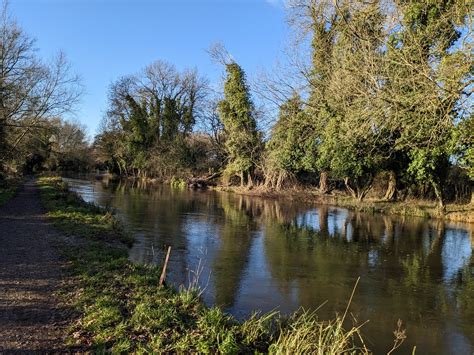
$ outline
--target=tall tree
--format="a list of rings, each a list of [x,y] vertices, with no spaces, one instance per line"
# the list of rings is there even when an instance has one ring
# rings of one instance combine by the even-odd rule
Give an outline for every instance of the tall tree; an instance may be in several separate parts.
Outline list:
[[[311,58],[311,69],[309,73],[310,95],[308,101],[308,111],[310,112],[313,125],[310,139],[315,142],[320,142],[322,133],[333,113],[328,101],[328,91],[334,66],[334,46],[341,14],[335,8],[336,3],[331,4],[329,1],[310,1],[307,10],[310,20],[312,37],[311,44],[312,53]],[[324,193],[328,192],[329,188],[328,179],[328,172],[330,166],[323,163],[324,159],[320,159],[318,167],[320,171],[319,190]],[[314,161],[318,162],[317,157]]]
[[[341,1],[323,0],[290,0],[289,4],[290,12],[290,22],[299,34],[296,41],[301,41],[309,36],[309,48],[311,52],[310,59],[307,64],[301,64],[297,65],[305,80],[308,94],[306,109],[309,113],[308,117],[310,124],[307,128],[307,144],[313,146],[318,145],[321,141],[323,131],[333,113],[328,103],[328,89],[334,64],[333,51],[341,15],[337,9]],[[313,161],[320,164],[313,167],[320,171],[319,190],[324,193],[329,192],[328,177],[329,165],[321,165],[325,161],[317,158],[317,150]]]
[[[378,69],[382,54],[383,25],[384,21],[378,1],[365,4],[355,4],[347,3],[345,7],[339,9],[342,19],[338,26],[338,31],[333,48],[333,63],[328,85],[325,91],[327,98],[327,118],[321,140],[319,158],[319,166],[328,167],[335,178],[344,179],[348,191],[355,197],[362,200],[368,191],[376,174],[381,168],[384,156],[383,131],[379,125],[381,113],[374,104],[378,100],[379,82],[372,79],[378,77]]]
[[[245,184],[245,178],[250,186],[253,184],[253,176],[261,151],[261,135],[257,128],[255,108],[254,107],[243,69],[236,62],[226,63],[226,70],[227,76],[224,87],[224,99],[219,102],[219,111],[226,134],[226,140],[225,144],[229,159],[226,169],[227,177],[238,173],[241,185]]]
[[[459,41],[462,35],[470,34],[469,17],[473,15],[469,2],[445,0],[429,1],[400,1],[395,2],[401,18],[396,18],[398,25],[387,42],[386,71],[384,86],[384,100],[386,104],[386,111],[390,113],[389,130],[396,133],[395,150],[407,152],[410,162],[407,170],[418,182],[427,182],[432,186],[438,201],[440,209],[444,209],[444,196],[443,189],[452,152],[452,140],[457,122],[466,120],[470,112],[464,107],[469,104],[473,81],[472,72],[472,41]]]

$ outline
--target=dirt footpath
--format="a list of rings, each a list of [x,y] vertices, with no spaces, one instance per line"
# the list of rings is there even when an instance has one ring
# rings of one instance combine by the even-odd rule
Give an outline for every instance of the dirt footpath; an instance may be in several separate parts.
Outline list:
[[[0,208],[0,353],[21,351],[32,352],[46,352],[66,350],[64,345],[67,327],[71,313],[59,304],[58,300],[54,295],[62,280],[62,262],[57,250],[56,246],[60,239],[60,235],[49,223],[40,204],[39,189],[32,180],[27,182],[17,195]]]

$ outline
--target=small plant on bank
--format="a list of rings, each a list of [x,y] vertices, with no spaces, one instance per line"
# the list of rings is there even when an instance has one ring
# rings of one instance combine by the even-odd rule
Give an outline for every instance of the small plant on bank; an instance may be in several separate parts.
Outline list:
[[[187,187],[187,183],[184,179],[175,177],[173,176],[170,181],[170,184],[172,188],[179,189],[184,189]]]

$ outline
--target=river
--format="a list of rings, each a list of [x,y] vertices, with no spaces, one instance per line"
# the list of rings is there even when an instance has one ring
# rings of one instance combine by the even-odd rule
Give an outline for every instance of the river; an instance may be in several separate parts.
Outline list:
[[[301,205],[293,202],[244,196],[214,191],[175,190],[163,185],[151,187],[83,179],[67,179],[69,186],[87,201],[114,208],[136,237],[136,242],[130,251],[130,259],[136,263],[159,264],[163,263],[165,246],[172,246],[167,280],[177,287],[197,282],[203,290],[203,299],[209,305],[217,305],[241,319],[246,317],[254,310],[277,310],[287,314],[300,308],[317,309],[320,319],[332,318],[336,312],[343,313],[356,281],[361,277],[349,310],[358,324],[370,320],[362,329],[367,346],[377,353],[387,352],[393,344],[393,333],[398,319],[402,320],[408,338],[398,353],[410,353],[415,345],[419,354],[474,354],[474,225],[415,218],[357,213],[343,208]]]

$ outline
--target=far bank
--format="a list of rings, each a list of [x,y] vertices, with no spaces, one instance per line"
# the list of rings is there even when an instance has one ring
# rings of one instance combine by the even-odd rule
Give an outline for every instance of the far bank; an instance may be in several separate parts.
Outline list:
[[[258,197],[270,199],[281,199],[309,205],[324,205],[347,208],[359,212],[428,218],[456,222],[474,223],[474,203],[447,203],[444,212],[440,211],[436,201],[427,199],[418,199],[410,197],[400,201],[390,201],[374,197],[375,193],[361,201],[344,193],[340,190],[334,190],[329,193],[321,193],[317,188],[296,186],[277,190],[263,186],[255,186],[251,188],[244,186],[229,186],[213,180],[173,178],[169,180],[162,180],[150,178],[124,178],[116,175],[105,174],[96,176],[96,180],[119,180],[126,181],[139,186],[150,186],[164,184],[168,184],[177,189],[209,189],[217,191],[233,193],[241,195]]]
[[[372,213],[379,213],[393,215],[399,215],[437,219],[456,222],[474,223],[474,206],[472,203],[466,204],[447,204],[445,213],[440,212],[435,201],[416,199],[408,199],[404,201],[388,201],[379,199],[371,198],[361,201],[359,201],[338,191],[328,194],[323,194],[315,189],[307,188],[296,188],[280,190],[275,190],[262,187],[257,187],[250,189],[243,187],[227,186],[219,185],[212,188],[221,191],[230,192],[244,195],[275,199],[284,199],[312,205],[327,205],[348,208],[359,212]]]

